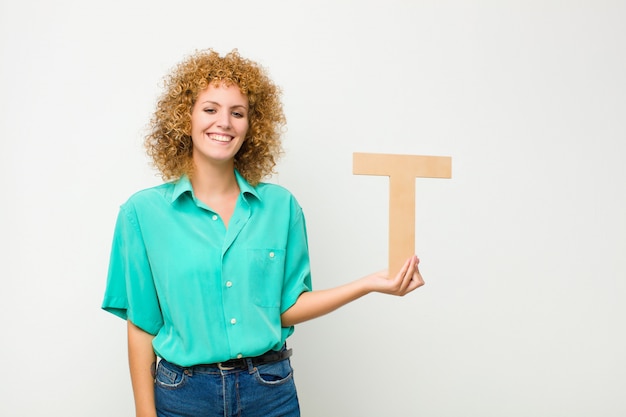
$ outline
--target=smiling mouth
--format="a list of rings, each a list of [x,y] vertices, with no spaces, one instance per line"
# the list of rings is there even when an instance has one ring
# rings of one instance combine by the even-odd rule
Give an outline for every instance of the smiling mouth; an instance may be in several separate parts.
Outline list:
[[[214,134],[210,134],[208,135],[209,139],[220,142],[229,142],[233,140],[233,137],[229,135]]]

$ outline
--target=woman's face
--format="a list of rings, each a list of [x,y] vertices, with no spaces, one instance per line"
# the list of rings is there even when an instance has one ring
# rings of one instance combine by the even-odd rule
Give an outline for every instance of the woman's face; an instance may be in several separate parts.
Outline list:
[[[229,86],[219,85],[211,85],[206,89],[200,92],[192,110],[191,121],[191,134],[193,146],[193,159],[196,164],[232,164],[235,156],[244,142],[249,125],[248,118],[248,97],[241,93],[238,86],[233,84]]]

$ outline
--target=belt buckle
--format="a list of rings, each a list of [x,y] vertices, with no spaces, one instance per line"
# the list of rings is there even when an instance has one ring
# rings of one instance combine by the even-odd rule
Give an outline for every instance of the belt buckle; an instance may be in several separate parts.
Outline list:
[[[222,362],[218,362],[217,365],[218,369],[222,371],[228,371],[236,369],[236,367],[232,366],[224,366]]]

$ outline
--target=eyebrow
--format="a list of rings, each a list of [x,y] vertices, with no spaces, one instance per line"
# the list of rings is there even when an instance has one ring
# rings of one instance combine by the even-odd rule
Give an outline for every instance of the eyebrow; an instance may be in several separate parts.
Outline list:
[[[213,104],[218,106],[222,106],[223,105],[219,103],[214,101],[208,100],[206,100],[204,101],[199,104]],[[242,108],[247,110],[249,108],[245,105],[241,104],[238,104],[233,106],[229,107],[232,108]]]

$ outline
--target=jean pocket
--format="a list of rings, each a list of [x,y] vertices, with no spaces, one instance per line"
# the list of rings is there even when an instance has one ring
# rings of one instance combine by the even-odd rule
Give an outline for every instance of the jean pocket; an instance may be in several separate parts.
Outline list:
[[[272,386],[281,385],[290,381],[293,379],[293,371],[288,358],[281,361],[256,367],[254,374],[256,381],[263,385]]]
[[[174,366],[168,363],[167,364],[162,360],[159,364],[157,370],[155,378],[155,383],[157,387],[168,389],[175,389],[179,388],[184,385],[187,379],[187,376],[182,368]]]

